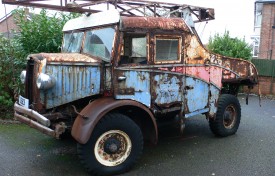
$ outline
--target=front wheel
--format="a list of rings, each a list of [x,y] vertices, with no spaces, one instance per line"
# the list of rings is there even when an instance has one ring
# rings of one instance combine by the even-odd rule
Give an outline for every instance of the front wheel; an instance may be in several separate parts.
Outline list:
[[[217,116],[213,119],[209,119],[209,123],[211,131],[216,135],[219,136],[224,137],[235,134],[237,131],[240,123],[241,117],[241,108],[238,99],[234,96],[230,94],[224,94],[222,95],[221,95],[218,101],[218,107],[216,115]]]
[[[140,156],[142,152],[143,148],[143,138],[142,133],[140,129],[136,124],[136,123],[126,116],[121,114],[115,113],[111,113],[102,118],[95,128],[89,140],[86,144],[78,144],[77,149],[79,156],[81,160],[84,165],[92,175],[110,175],[119,174],[127,171],[134,165],[136,161]]]

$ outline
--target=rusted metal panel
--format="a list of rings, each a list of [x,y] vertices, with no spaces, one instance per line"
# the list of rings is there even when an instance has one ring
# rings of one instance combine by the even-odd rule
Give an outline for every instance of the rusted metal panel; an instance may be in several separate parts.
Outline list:
[[[116,99],[129,99],[137,101],[149,107],[151,106],[150,82],[150,75],[148,72],[136,71],[126,71],[118,73],[117,77],[118,81],[118,92],[115,96]]]
[[[219,88],[223,82],[233,82],[245,84],[256,84],[258,75],[257,71],[255,67],[251,62],[241,59],[226,57],[216,54],[211,53],[206,49],[204,47],[199,40],[199,38],[194,35],[187,34],[185,38],[185,54],[186,52],[185,61],[186,65],[200,65],[203,67],[207,68],[209,65],[211,70],[210,69],[211,74],[209,75],[212,82],[216,84]],[[196,75],[205,75],[204,71],[199,69]],[[187,75],[189,71],[193,74],[197,71],[187,69]],[[218,75],[222,75],[221,79]],[[193,69],[195,68],[190,68]],[[203,76],[198,76],[201,77]]]
[[[248,61],[240,59],[224,57],[222,58],[223,64],[223,68],[225,68],[223,71],[223,82],[233,82],[240,83],[244,84],[251,85],[258,83],[258,73],[256,68],[254,64]]]
[[[104,90],[111,90],[112,88],[112,79],[111,70],[111,66],[105,66],[105,69],[104,82],[105,80],[104,85]]]
[[[209,88],[209,84],[206,82],[199,79],[190,77],[186,77],[186,83],[185,88],[186,92],[185,99],[185,109],[189,111],[184,112],[187,114],[198,110],[199,110],[207,108],[208,104]]]
[[[32,73],[32,82],[28,83],[27,87],[32,87],[32,91],[30,95],[27,95],[27,98],[31,99],[32,108],[38,111],[38,112],[55,107],[89,96],[99,94],[100,90],[100,74],[101,76],[100,69],[100,61],[96,59],[89,57],[85,55],[74,53],[64,53],[52,54],[42,53],[40,54],[35,54],[28,57],[30,61],[33,60],[34,70]],[[44,73],[53,77],[54,77],[56,81],[54,87],[48,90],[39,90],[36,85],[37,78],[40,73]]]
[[[173,65],[165,64],[167,65],[143,66],[131,66],[131,68],[124,68],[122,67],[117,69],[121,70],[119,75],[125,75],[125,72],[131,72],[132,79],[137,80],[137,72],[148,72],[151,76],[151,106],[148,106],[154,109],[154,104],[161,109],[155,109],[156,111],[160,110],[162,111],[171,109],[171,111],[175,110],[175,107],[179,107],[184,109],[184,113],[189,117],[198,113],[203,113],[210,110],[212,113],[216,108],[216,103],[221,87],[221,74],[217,75],[216,79],[220,78],[219,82],[215,83],[211,82],[210,69],[209,65],[207,68],[200,66],[201,67],[192,66],[188,67],[183,64],[179,64]],[[221,73],[221,68],[214,69],[213,74]],[[216,93],[218,96],[211,96],[210,87],[214,87],[212,93]],[[190,72],[187,74],[186,69],[193,70],[194,73]],[[129,89],[128,92],[130,94],[134,92],[134,89]],[[211,100],[211,104],[207,103],[210,98]],[[126,91],[126,89],[122,89],[124,94]],[[127,95],[129,99],[130,97],[135,95]],[[136,85],[134,82],[129,85]],[[198,73],[201,71],[203,73]]]
[[[190,32],[189,28],[188,27],[184,21],[180,18],[164,18],[146,17],[121,17],[122,19],[121,24],[121,28],[122,30],[137,29],[153,29],[172,30],[178,30],[183,31]]]
[[[210,69],[210,83],[217,87],[217,88],[221,89],[222,87],[222,71],[223,69],[219,67],[211,66]]]
[[[91,63],[98,64],[102,62],[101,60],[87,56],[87,55],[76,53],[40,53],[42,54],[30,55],[33,57],[39,57],[38,55],[40,55],[41,60],[45,58],[47,62],[61,62],[66,63],[70,62],[73,66],[74,63]]]
[[[189,75],[198,79],[204,80],[205,82],[214,84],[219,88],[223,87],[222,86],[221,77],[222,79],[222,68],[218,67],[210,66],[206,65],[204,66],[187,66],[185,70],[186,70],[186,75]]]
[[[185,38],[185,42],[184,44],[186,56],[185,57],[185,63],[188,64],[199,64],[203,65],[209,62],[210,60],[210,53],[206,50],[198,39],[195,35],[193,35],[188,34]]]
[[[159,106],[165,107],[165,106],[169,107],[169,105],[181,102],[183,97],[182,86],[181,87],[183,80],[182,82],[181,76],[177,76],[172,74],[162,74],[158,73],[153,76],[152,86],[152,98],[154,101],[153,103],[157,104]]]
[[[208,104],[209,108],[209,114],[208,112],[209,117],[214,117],[217,111],[218,106],[217,108],[218,99],[220,95],[220,89],[219,89],[215,86],[214,85],[210,85],[209,98],[209,106]]]
[[[47,64],[46,73],[51,75],[57,79],[56,84],[53,88],[48,90],[46,95],[44,98],[44,91],[41,92],[41,99],[44,103],[47,109],[62,105],[88,96],[95,95],[100,93],[100,67],[96,66],[89,66],[79,65],[81,66],[73,65],[61,65]]]
[[[228,58],[223,56],[211,53],[203,46],[198,38],[190,32],[182,31],[182,35],[177,34],[177,36],[181,36],[183,40],[182,52],[180,53],[182,56],[180,60],[159,63],[153,59],[155,55],[155,36],[162,36],[159,31],[156,34],[155,29],[160,29],[164,31],[169,31],[174,24],[168,19],[159,18],[162,20],[156,21],[152,20],[149,18],[123,17],[123,30],[138,29],[148,29],[149,35],[147,35],[150,49],[147,54],[150,65],[133,64],[120,67],[118,68],[121,69],[130,70],[134,80],[136,78],[135,74],[141,71],[150,73],[151,85],[151,108],[155,108],[154,105],[162,109],[168,110],[170,108],[172,109],[181,105],[185,115],[189,117],[198,113],[204,113],[209,112],[210,117],[215,115],[217,108],[217,102],[224,83],[228,81],[233,82],[237,82],[241,84],[255,84],[256,82],[257,73],[252,63],[239,59]],[[175,27],[174,29],[178,32],[184,28],[181,27]],[[129,88],[128,93],[132,94],[135,90]],[[244,80],[250,80],[250,82],[241,82]],[[163,33],[163,36],[167,37],[167,33]],[[166,27],[165,24],[172,26]]]
[[[117,100],[112,97],[104,97],[91,102],[91,103],[86,106],[80,113],[81,114],[88,118],[89,119],[85,119],[80,116],[77,117],[73,126],[72,131],[72,135],[79,143],[84,144],[87,142],[95,126],[100,119],[109,112],[115,109],[119,109],[121,107],[125,107],[125,106],[138,108],[140,111],[144,111],[150,120],[152,128],[148,129],[149,131],[153,133],[150,133],[151,142],[152,140],[155,144],[157,142],[158,136],[158,130],[155,118],[151,111],[144,105],[135,101],[129,100]]]

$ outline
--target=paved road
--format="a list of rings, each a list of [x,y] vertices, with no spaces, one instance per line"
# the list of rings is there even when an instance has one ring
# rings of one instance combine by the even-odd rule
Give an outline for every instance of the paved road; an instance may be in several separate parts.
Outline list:
[[[250,95],[249,106],[245,105],[245,101],[244,96],[240,96],[239,99],[242,106],[242,120],[237,134],[226,138],[216,138],[210,131],[207,122],[203,116],[199,116],[192,118],[187,121],[185,132],[183,136],[179,136],[174,129],[170,128],[161,131],[159,144],[155,147],[146,146],[142,157],[134,168],[124,176],[155,176],[177,175],[196,176],[250,176],[254,175],[265,176],[275,176],[275,101],[267,99],[262,100],[262,107],[259,107],[258,98]],[[64,175],[68,176],[79,175],[88,175],[79,162],[76,153],[75,144],[73,140],[57,141],[23,125],[0,125],[0,176],[55,176]]]

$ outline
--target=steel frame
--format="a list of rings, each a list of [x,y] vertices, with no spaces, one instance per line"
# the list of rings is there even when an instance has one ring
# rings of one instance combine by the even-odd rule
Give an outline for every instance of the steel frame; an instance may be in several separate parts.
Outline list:
[[[143,0],[135,1],[137,0],[60,0],[56,1],[50,0],[2,0],[3,5],[4,4],[16,5],[21,6],[27,6],[39,8],[44,8],[53,10],[62,11],[82,13],[95,13],[103,10],[98,10],[98,5],[106,5],[106,9],[110,9],[112,5],[114,8],[119,10],[122,16],[141,16],[170,17],[179,16],[184,9],[188,8],[197,19],[193,22],[199,22],[212,20],[215,18],[214,9],[196,6],[192,6],[184,4],[169,3],[153,1]]]

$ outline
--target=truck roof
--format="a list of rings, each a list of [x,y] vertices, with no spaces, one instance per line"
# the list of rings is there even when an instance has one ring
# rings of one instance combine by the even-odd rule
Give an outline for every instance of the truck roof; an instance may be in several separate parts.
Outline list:
[[[153,29],[172,30],[176,30],[189,31],[189,29],[187,25],[182,18],[172,18],[154,17],[121,17],[121,28],[125,30],[130,29]]]
[[[74,30],[81,29],[89,28],[97,26],[102,26],[104,25],[118,23],[120,20],[120,15],[118,11],[116,10],[107,10],[109,11],[100,12],[89,15],[83,15],[80,17],[73,19],[69,20],[64,26],[63,28],[63,32],[70,31]]]
[[[116,10],[108,10],[110,11],[100,12],[96,13],[88,16],[84,15],[80,17],[70,20],[65,24],[63,28],[63,32],[69,31],[89,28],[93,27],[106,25],[110,24],[114,24],[119,22],[121,23],[120,27],[125,30],[130,29],[153,29],[172,30],[176,30],[189,31],[189,29],[187,25],[182,18],[175,18],[153,17],[141,17],[133,16],[135,17],[129,16],[131,17],[125,16],[120,16],[119,12]]]

